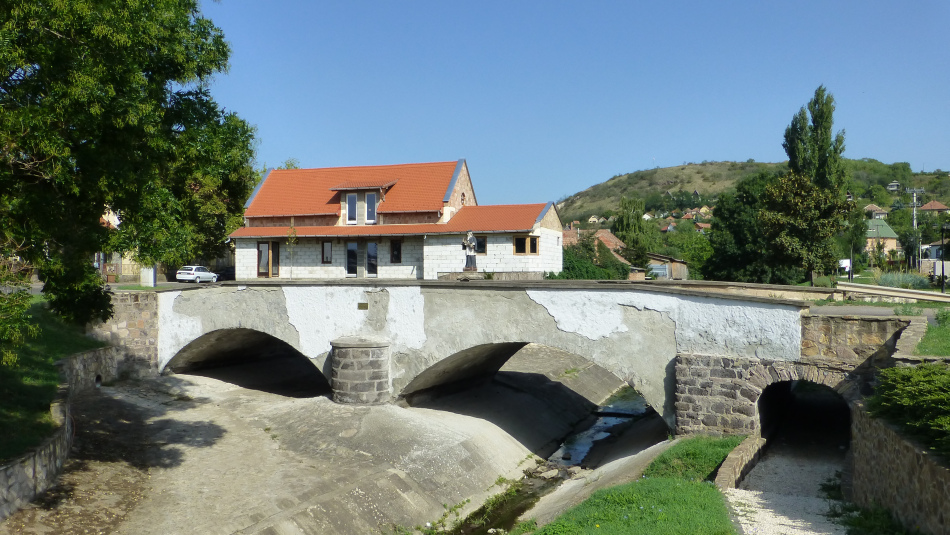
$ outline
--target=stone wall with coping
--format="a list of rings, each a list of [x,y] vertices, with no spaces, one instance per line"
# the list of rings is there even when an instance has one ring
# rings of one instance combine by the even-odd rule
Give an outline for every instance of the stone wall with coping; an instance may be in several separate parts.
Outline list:
[[[97,387],[100,382],[114,381],[121,376],[130,357],[122,347],[105,347],[72,355],[57,362],[62,383],[50,407],[51,416],[57,427],[49,438],[33,450],[0,467],[0,521],[7,517],[53,485],[61,471],[71,446],[73,431],[69,400],[72,395]]]
[[[35,449],[0,467],[0,520],[4,519],[29,502],[54,484],[62,468],[70,449],[73,432],[72,422],[69,416],[68,390],[62,385],[50,408],[52,418],[57,427],[53,434]]]
[[[756,435],[748,437],[731,452],[717,471],[715,483],[720,489],[731,488],[736,488],[741,481],[757,463],[766,444],[766,439]]]
[[[112,298],[114,313],[112,318],[104,322],[87,326],[87,334],[122,349],[129,357],[123,359],[121,371],[131,377],[150,377],[158,374],[158,332],[159,328],[158,313],[158,292],[116,292]]]
[[[869,416],[861,402],[852,405],[853,502],[863,507],[881,506],[889,510],[907,527],[929,534],[938,535],[950,532],[950,471],[946,464],[940,464],[928,450],[900,435],[894,427],[881,420]]]
[[[124,348],[119,346],[108,346],[102,348],[94,349],[73,355],[58,362],[62,379],[68,387],[71,394],[95,388],[100,384],[114,382],[130,374],[130,370],[135,370],[134,355],[128,354]]]

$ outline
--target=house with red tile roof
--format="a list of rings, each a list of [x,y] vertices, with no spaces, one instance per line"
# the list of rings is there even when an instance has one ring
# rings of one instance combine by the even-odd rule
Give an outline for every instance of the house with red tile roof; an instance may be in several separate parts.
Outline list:
[[[919,211],[926,212],[930,212],[935,214],[946,213],[950,212],[950,208],[943,204],[938,201],[934,200],[929,202],[918,208]]]
[[[270,170],[252,193],[245,206],[245,225],[230,235],[236,246],[236,279],[277,278],[311,279],[355,277],[364,278],[436,279],[445,274],[462,272],[466,261],[461,239],[471,230],[476,238],[476,269],[509,278],[542,278],[545,272],[560,272],[562,268],[561,224],[553,203],[514,205],[478,205],[465,159],[451,162],[311,169]]]

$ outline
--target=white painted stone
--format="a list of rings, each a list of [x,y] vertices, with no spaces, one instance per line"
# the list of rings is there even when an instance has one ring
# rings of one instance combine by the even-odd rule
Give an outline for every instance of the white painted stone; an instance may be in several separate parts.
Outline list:
[[[188,316],[179,314],[174,311],[175,300],[183,292],[179,291],[158,293],[158,312],[159,316],[158,341],[158,366],[160,370],[186,345],[204,333],[202,329],[202,321],[200,317]]]

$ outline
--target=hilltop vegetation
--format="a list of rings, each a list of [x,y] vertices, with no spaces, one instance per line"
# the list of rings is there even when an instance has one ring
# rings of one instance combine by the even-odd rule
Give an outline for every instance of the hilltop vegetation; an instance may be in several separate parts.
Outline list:
[[[558,204],[560,216],[565,223],[575,220],[583,222],[591,215],[611,215],[618,210],[621,196],[643,198],[647,211],[681,209],[714,204],[720,194],[733,189],[739,180],[761,173],[780,174],[788,171],[788,162],[768,163],[749,160],[745,162],[712,162],[690,163],[679,166],[638,171],[614,176],[606,181],[568,197]],[[886,191],[885,186],[896,179],[905,187],[923,188],[927,191],[922,201],[937,200],[950,204],[950,177],[946,171],[938,170],[926,173],[914,173],[906,162],[888,164],[867,158],[859,160],[843,159],[850,174],[846,188],[858,199],[888,207],[896,200],[906,205],[910,200],[906,194],[894,196]],[[698,197],[693,195],[694,191],[700,193]]]

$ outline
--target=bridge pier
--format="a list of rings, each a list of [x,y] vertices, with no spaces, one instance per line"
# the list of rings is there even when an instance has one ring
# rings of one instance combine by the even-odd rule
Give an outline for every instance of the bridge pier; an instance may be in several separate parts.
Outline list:
[[[390,343],[382,339],[359,336],[341,338],[331,341],[331,385],[334,402],[346,404],[383,404],[391,401],[393,393],[391,374]]]

